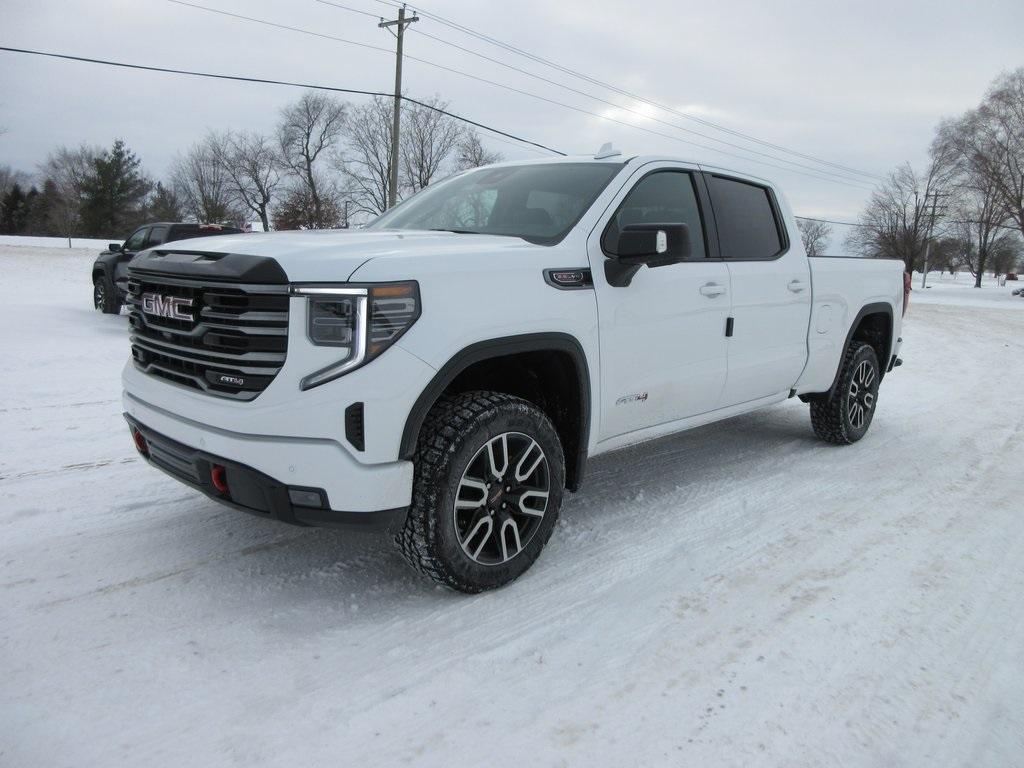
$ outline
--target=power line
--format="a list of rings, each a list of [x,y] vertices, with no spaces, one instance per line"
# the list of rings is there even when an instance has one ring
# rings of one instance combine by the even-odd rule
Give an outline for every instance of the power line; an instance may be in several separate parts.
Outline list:
[[[845,226],[859,227],[863,227],[867,225],[856,223],[810,217],[802,216],[794,216],[794,218],[801,220]]]
[[[472,74],[406,53],[406,58],[446,72],[497,87],[576,112],[705,150],[801,175],[870,192],[871,188],[860,186],[851,181],[839,180],[745,156],[657,131],[543,96],[512,86]],[[318,32],[242,15],[179,0],[166,0],[169,2],[199,10],[325,39],[388,53],[392,51],[380,47]]]
[[[519,47],[472,29],[439,15],[423,10],[421,6],[417,6],[421,15],[458,31],[508,51],[582,80],[655,107],[683,118],[776,150],[815,162],[872,179],[882,179],[880,175],[840,164],[789,148],[687,113],[639,95],[529,52]],[[397,7],[395,0],[376,0],[383,4]]]
[[[394,95],[382,92],[262,78],[169,68],[115,61],[28,49],[0,46],[0,51],[39,56],[130,69],[224,80],[284,86],[332,92],[381,97],[391,99]],[[462,116],[431,104],[406,97],[402,97],[406,101],[485,131],[562,156],[567,154],[536,142]]]
[[[859,184],[864,183],[864,179],[851,177],[848,172],[839,172],[807,165],[776,155],[748,147],[659,118],[628,106],[619,104],[591,93],[529,71],[424,31],[418,28],[409,30],[416,34],[515,72],[597,102],[680,131],[722,144],[747,153],[767,158],[820,174],[835,177],[840,180]],[[331,0],[314,0],[316,3],[359,14],[373,16],[369,13]]]
[[[810,217],[802,216],[794,216],[795,219],[838,225],[862,228],[871,228],[871,225],[860,223]],[[1020,232],[1019,228],[1013,225],[997,224],[990,224],[989,226],[994,229],[1006,229],[1015,232]],[[973,225],[987,223],[975,220],[950,220],[946,223],[963,225],[966,224]]]

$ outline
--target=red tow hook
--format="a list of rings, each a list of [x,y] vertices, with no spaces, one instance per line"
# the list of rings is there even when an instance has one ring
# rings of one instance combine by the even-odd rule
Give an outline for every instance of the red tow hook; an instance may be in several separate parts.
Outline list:
[[[226,474],[226,468],[221,465],[213,464],[211,467],[211,481],[216,490],[221,493],[226,495],[230,495]]]
[[[149,456],[149,450],[147,442],[141,431],[137,428],[133,427],[131,431],[134,444],[138,451],[143,457],[148,458]]]

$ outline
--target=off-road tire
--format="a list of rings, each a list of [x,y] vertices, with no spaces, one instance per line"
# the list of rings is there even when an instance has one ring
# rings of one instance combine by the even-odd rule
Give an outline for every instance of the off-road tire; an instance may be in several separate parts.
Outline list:
[[[119,314],[121,310],[121,303],[117,295],[116,289],[106,277],[102,276],[97,276],[94,280],[94,292],[93,296],[94,308],[101,311],[105,314]]]
[[[437,582],[458,591],[475,593],[500,587],[514,581],[533,564],[550,537],[558,517],[565,481],[565,461],[559,437],[549,418],[533,404],[511,395],[487,391],[475,391],[441,398],[429,412],[421,428],[415,457],[412,501],[404,527],[396,534],[396,541],[402,553],[413,568]],[[515,556],[501,564],[484,565],[471,558],[460,542],[454,511],[464,473],[488,442],[505,433],[517,433],[533,439],[542,450],[547,462],[549,491],[543,516],[529,539]]]
[[[877,356],[872,346],[864,342],[851,342],[844,357],[838,381],[831,396],[810,401],[810,410],[812,426],[816,435],[821,439],[834,444],[849,445],[861,439],[869,429],[877,404],[878,388],[882,373]],[[851,421],[851,405],[856,398],[850,393],[858,368],[865,362],[872,368],[874,375],[869,390],[872,396],[871,406],[867,411],[859,427]]]

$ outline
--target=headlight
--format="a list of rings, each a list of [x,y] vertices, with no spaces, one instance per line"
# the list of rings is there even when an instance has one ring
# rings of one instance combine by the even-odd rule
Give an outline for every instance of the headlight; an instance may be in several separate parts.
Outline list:
[[[337,348],[339,359],[330,365],[305,377],[299,386],[305,390],[330,381],[370,361],[387,349],[418,319],[420,312],[418,283],[411,281],[364,286],[351,284],[335,286],[309,285],[293,285],[291,291],[292,295],[307,297],[307,336],[314,345]]]

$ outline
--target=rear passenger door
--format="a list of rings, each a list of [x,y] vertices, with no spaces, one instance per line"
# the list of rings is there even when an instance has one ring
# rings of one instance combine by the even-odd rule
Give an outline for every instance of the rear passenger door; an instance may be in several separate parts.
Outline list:
[[[728,340],[728,373],[720,407],[727,407],[779,394],[790,389],[799,377],[807,358],[807,334],[811,305],[811,288],[807,260],[801,249],[790,247],[778,201],[770,187],[715,173],[704,173],[717,226],[720,250],[729,271],[732,300],[731,336]]]
[[[168,225],[157,225],[152,227],[146,241],[145,248],[152,248],[161,245],[166,241],[169,228]]]

